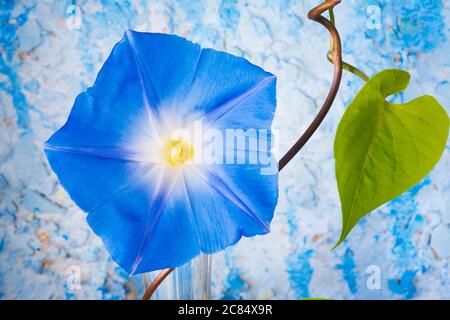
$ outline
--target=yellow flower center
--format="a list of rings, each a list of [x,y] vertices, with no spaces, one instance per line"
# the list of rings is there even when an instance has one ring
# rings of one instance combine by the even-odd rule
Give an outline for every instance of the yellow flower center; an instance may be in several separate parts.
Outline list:
[[[167,165],[174,167],[182,166],[188,162],[193,159],[194,153],[194,149],[192,145],[182,140],[169,140],[163,148],[163,157]]]

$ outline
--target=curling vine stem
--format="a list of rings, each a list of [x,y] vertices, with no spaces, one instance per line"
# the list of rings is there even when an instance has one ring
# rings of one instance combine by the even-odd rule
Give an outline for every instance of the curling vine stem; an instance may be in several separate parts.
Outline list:
[[[328,94],[321,108],[316,116],[302,135],[286,154],[281,159],[279,162],[279,170],[281,170],[288,164],[310,139],[324,119],[332,105],[336,96],[341,82],[343,69],[342,52],[342,47],[339,34],[333,23],[321,15],[333,8],[342,1],[340,0],[325,0],[323,3],[309,11],[308,18],[323,25],[329,32],[331,36],[331,48],[327,56],[329,56],[334,66],[334,73],[332,83]],[[330,19],[334,19],[334,14],[331,14]]]
[[[344,61],[343,62],[343,68],[344,70],[353,74],[357,76],[365,82],[369,80],[369,77],[362,71],[356,67]],[[333,7],[329,9],[329,13],[330,21],[334,26],[335,24],[335,17]],[[333,63],[333,57],[331,53],[333,49],[333,39],[331,39],[330,50],[327,56],[328,60],[332,63]]]

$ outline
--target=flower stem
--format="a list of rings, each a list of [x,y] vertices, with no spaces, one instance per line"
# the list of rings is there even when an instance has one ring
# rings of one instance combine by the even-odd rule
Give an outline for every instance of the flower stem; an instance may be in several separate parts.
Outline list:
[[[328,11],[341,2],[341,0],[325,0],[323,3],[309,11],[308,18],[321,24],[328,30],[331,36],[331,47],[328,54],[334,66],[334,74],[332,83],[328,94],[320,110],[307,129],[291,148],[280,160],[278,166],[280,171],[288,164],[310,139],[322,122],[332,105],[337,94],[341,81],[343,69],[342,52],[341,40],[338,32],[333,23],[321,15],[328,10]],[[334,14],[330,14],[330,19],[334,19]]]
[[[142,300],[149,300],[153,294],[159,286],[164,280],[175,268],[167,268],[160,272],[153,282],[147,287],[144,294],[142,298]]]

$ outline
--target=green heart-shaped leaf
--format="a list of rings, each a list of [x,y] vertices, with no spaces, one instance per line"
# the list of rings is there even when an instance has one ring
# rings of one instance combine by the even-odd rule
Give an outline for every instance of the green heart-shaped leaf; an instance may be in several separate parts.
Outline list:
[[[386,97],[400,92],[408,86],[410,77],[408,72],[397,70],[385,70],[372,77],[364,86],[346,110],[337,130],[334,146],[336,176],[342,208],[343,224],[340,238],[335,247],[341,243],[361,218],[376,208],[406,191],[425,177],[438,161],[444,151],[449,131],[449,118],[443,107],[432,96],[423,96],[405,104],[397,104],[386,102]]]

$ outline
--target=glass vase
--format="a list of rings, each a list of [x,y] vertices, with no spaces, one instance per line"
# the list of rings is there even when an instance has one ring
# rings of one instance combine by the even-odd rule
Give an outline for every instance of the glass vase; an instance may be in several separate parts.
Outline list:
[[[159,286],[151,298],[157,300],[206,300],[210,299],[211,275],[211,255],[202,254],[189,262],[175,269]],[[144,274],[144,285],[146,287],[156,278],[160,271],[156,271]]]

